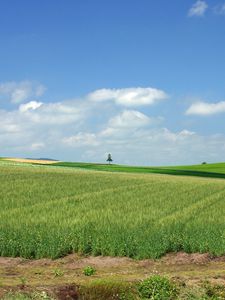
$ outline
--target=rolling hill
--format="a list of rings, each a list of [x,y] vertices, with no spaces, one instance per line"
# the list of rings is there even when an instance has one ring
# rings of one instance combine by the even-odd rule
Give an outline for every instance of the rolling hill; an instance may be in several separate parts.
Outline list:
[[[106,164],[85,163],[67,162],[56,162],[53,166],[69,167],[86,169],[102,171],[118,172],[137,173],[153,173],[173,175],[196,176],[204,177],[219,178],[225,178],[225,163],[210,164],[198,165],[187,166],[153,167],[131,166],[111,164],[112,165]]]

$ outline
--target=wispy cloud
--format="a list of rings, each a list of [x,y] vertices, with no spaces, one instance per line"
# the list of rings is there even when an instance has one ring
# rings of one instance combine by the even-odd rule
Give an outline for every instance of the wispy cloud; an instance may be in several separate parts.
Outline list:
[[[225,15],[225,3],[221,4],[220,4],[214,7],[214,13],[218,15]]]
[[[193,16],[200,17],[204,16],[204,15],[208,7],[208,5],[205,1],[199,0],[197,2],[193,4],[193,5],[190,9],[188,13],[189,18],[190,17],[195,17]]]
[[[98,143],[96,134],[92,133],[79,132],[79,133],[72,136],[63,138],[62,142],[66,145],[72,147],[78,148],[79,147],[94,147],[99,145],[99,141]]]
[[[35,143],[32,143],[30,147],[30,150],[35,151],[41,150],[41,149],[45,148],[45,144],[43,142],[37,143],[39,142]]]
[[[225,112],[225,101],[221,101],[221,102],[214,103],[200,102],[193,103],[188,109],[186,112],[187,115],[201,115],[203,116],[216,114]]]
[[[134,107],[146,105],[151,105],[161,100],[168,98],[168,95],[163,91],[158,89],[147,87],[149,88],[144,88],[138,87],[136,88],[113,89],[103,89],[97,90],[93,92],[88,95],[88,99],[95,102],[112,101],[113,101],[117,104],[128,107]]]
[[[33,97],[39,97],[43,95],[46,89],[42,84],[36,82],[30,81],[26,81],[16,82],[13,81],[9,82],[5,82],[0,84],[0,98],[3,98],[3,100],[8,100],[13,103],[20,103],[24,102],[30,98]]]

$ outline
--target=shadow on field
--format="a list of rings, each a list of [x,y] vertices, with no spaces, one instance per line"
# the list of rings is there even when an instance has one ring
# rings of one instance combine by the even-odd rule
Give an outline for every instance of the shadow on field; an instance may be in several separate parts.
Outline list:
[[[133,173],[143,173],[141,174],[147,173],[171,175],[178,176],[193,176],[197,177],[218,178],[225,179],[225,174],[221,173],[204,171],[191,170],[187,170],[168,168],[162,168],[140,167],[124,166],[112,164],[111,165],[105,164],[95,164],[83,163],[63,162],[52,164],[48,166],[59,167],[68,167],[73,168],[86,169],[98,171],[120,172]]]

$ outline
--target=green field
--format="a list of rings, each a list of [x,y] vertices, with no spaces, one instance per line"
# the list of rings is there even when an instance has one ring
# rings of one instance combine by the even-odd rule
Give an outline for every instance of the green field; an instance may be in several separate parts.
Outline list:
[[[53,166],[69,167],[86,169],[95,170],[115,172],[138,173],[154,173],[158,174],[179,175],[204,177],[217,178],[225,178],[225,163],[209,164],[200,165],[186,166],[181,166],[159,167],[153,167],[133,166],[119,165],[113,164],[111,165],[105,164],[85,163],[67,162],[58,162]]]
[[[157,258],[168,252],[182,250],[186,252],[209,252],[215,255],[225,254],[225,179],[219,179],[151,174],[142,174],[115,172],[102,172],[82,169],[82,166],[76,165],[77,168],[23,165],[7,163],[0,163],[0,208],[0,256],[20,256],[30,258],[50,257],[55,258],[74,252],[85,254],[119,256],[127,256],[137,258]],[[119,171],[120,166],[99,166],[100,169]],[[206,165],[195,167],[196,171],[205,172],[201,169],[210,166]],[[216,165],[209,172],[219,173]],[[225,170],[221,168],[221,174]]]

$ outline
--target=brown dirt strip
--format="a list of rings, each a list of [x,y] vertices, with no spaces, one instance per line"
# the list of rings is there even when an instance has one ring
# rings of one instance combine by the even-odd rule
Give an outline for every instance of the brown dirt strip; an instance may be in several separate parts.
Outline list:
[[[27,290],[32,289],[51,291],[62,286],[68,286],[72,284],[81,285],[87,284],[98,279],[131,282],[140,280],[155,274],[165,275],[173,279],[184,281],[191,284],[197,284],[206,280],[211,282],[225,285],[225,256],[216,258],[213,257],[208,254],[189,254],[181,252],[168,254],[159,260],[148,259],[139,261],[128,258],[116,257],[86,257],[73,254],[67,256],[56,260],[47,259],[31,260],[20,258],[12,258],[0,257],[0,297],[9,290],[16,290],[21,289],[22,282],[25,285]],[[96,275],[88,277],[83,274],[83,268],[90,265],[96,269]]]

